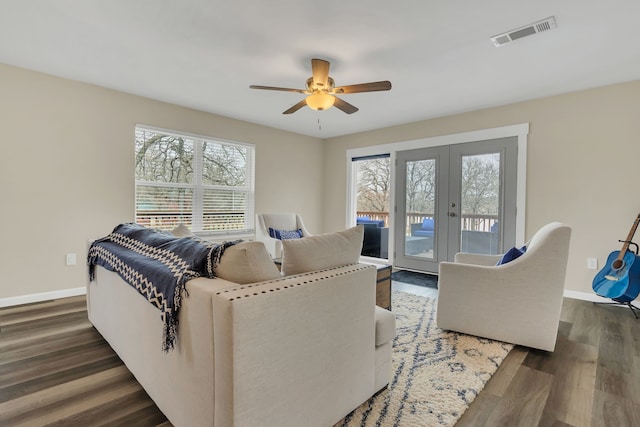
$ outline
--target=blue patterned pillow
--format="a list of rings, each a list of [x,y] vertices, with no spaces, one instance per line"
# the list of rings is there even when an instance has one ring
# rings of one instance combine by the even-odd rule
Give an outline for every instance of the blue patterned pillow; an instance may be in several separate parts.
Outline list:
[[[274,229],[270,227],[269,232],[270,237],[280,240],[299,239],[303,237],[303,233],[301,229],[295,230],[282,230]]]
[[[520,248],[519,249],[514,247],[512,248],[503,255],[496,265],[498,266],[501,265],[505,264],[514,260],[518,258],[526,252],[526,246],[524,246]]]

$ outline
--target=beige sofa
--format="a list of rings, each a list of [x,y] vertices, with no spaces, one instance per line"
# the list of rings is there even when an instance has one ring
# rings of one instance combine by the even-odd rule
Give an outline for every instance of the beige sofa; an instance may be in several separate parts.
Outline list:
[[[389,312],[375,306],[376,268],[370,265],[350,264],[242,285],[220,278],[212,279],[198,278],[187,282],[188,297],[183,300],[175,349],[165,353],[161,350],[162,326],[159,312],[116,274],[101,267],[96,268],[96,280],[88,284],[87,294],[89,319],[120,357],[161,410],[175,426],[331,426],[389,383],[391,372],[391,346],[395,331],[395,317]],[[240,244],[233,248],[249,254]],[[262,245],[259,241],[246,244]]]

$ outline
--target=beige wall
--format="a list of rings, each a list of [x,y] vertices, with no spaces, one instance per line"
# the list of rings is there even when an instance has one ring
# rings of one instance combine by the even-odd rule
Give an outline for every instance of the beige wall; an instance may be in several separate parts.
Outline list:
[[[529,122],[527,174],[526,233],[528,238],[544,223],[558,219],[574,227],[566,288],[591,294],[591,280],[596,271],[586,269],[586,257],[597,256],[600,268],[609,252],[620,247],[616,240],[625,238],[640,207],[640,199],[634,191],[638,173],[635,168],[640,151],[637,129],[640,122],[640,81],[589,90],[352,135],[323,141],[77,82],[61,79],[0,64],[0,119],[3,151],[0,157],[0,187],[4,196],[0,219],[3,237],[0,252],[1,298],[81,287],[86,283],[85,253],[87,239],[104,235],[117,223],[134,220],[133,131],[137,123],[256,144],[256,211],[295,211],[302,214],[311,232],[333,231],[344,228],[346,196],[346,149],[464,132]],[[77,253],[78,266],[65,266],[65,253]]]
[[[50,76],[0,64],[0,121],[2,152],[0,159],[0,187],[2,191],[0,267],[0,298],[13,297],[81,287],[86,283],[85,259],[88,239],[106,235],[117,223],[134,221],[134,125],[141,124],[256,144],[256,212],[296,211],[302,214],[309,229],[313,232],[321,228],[322,162],[322,140],[251,124],[94,86]],[[77,253],[77,266],[65,266],[65,253]]]
[[[325,145],[324,201],[323,206],[324,229],[329,230],[344,227],[346,199],[346,149],[452,134],[524,123],[530,123],[527,158],[526,232],[527,239],[545,223],[556,220],[569,224],[573,229],[566,285],[567,290],[591,293],[591,281],[597,270],[586,270],[586,258],[596,256],[601,268],[610,251],[621,249],[617,239],[624,239],[640,209],[640,192],[635,191],[639,181],[638,160],[640,156],[640,80],[628,83],[605,87],[441,118],[331,139]],[[635,240],[640,242],[640,232]]]

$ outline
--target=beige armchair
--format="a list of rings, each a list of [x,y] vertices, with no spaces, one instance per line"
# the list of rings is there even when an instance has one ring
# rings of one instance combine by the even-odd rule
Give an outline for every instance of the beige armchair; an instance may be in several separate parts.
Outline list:
[[[262,241],[273,258],[282,258],[282,245],[280,240],[269,236],[269,227],[278,230],[302,230],[302,237],[306,237],[312,235],[306,228],[300,216],[295,213],[279,213],[271,214],[265,213],[256,215],[256,241]]]
[[[442,262],[439,268],[437,311],[437,324],[440,328],[549,351],[554,351],[556,341],[562,302],[571,231],[569,227],[556,221],[541,228],[527,244],[527,251],[515,260],[496,267],[499,256],[458,253],[454,263]]]

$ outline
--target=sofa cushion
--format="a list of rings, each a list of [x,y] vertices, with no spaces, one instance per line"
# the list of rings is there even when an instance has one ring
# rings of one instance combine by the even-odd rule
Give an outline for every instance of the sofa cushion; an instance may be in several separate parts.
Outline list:
[[[375,345],[377,346],[385,344],[395,338],[396,334],[396,322],[395,315],[389,311],[376,305],[375,310]]]
[[[360,225],[338,232],[306,237],[302,239],[282,241],[283,251],[282,272],[286,275],[290,275],[357,263],[362,249],[364,226]]]
[[[215,269],[216,276],[226,280],[240,284],[253,283],[274,279],[280,277],[280,273],[263,243],[255,241],[249,241],[247,242],[242,242],[227,248],[221,258],[219,263]]]
[[[190,237],[194,235],[190,229],[185,225],[185,224],[181,223],[173,229],[172,228],[171,232],[174,236],[179,238],[186,237]]]

